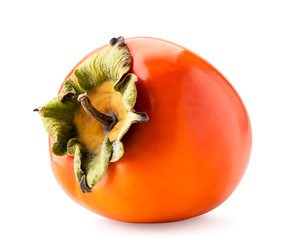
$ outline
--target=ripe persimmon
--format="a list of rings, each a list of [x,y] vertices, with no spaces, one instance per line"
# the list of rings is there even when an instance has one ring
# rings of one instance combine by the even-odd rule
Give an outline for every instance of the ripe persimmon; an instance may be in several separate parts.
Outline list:
[[[225,201],[238,185],[247,167],[250,155],[252,141],[250,121],[245,106],[231,84],[211,65],[191,51],[173,43],[159,39],[142,37],[127,39],[121,37],[112,39],[109,44],[94,51],[81,60],[67,77],[57,97],[44,106],[37,109],[50,136],[49,142],[52,170],[61,187],[77,203],[98,214],[116,220],[128,222],[166,222],[187,219],[210,211]]]

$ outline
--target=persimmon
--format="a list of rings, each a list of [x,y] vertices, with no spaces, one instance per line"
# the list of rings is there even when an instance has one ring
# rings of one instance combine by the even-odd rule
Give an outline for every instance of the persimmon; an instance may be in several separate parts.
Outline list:
[[[90,53],[76,65],[65,80],[57,97],[35,111],[39,112],[49,136],[49,144],[52,170],[58,182],[65,192],[75,201],[86,208],[100,215],[120,221],[145,223],[152,222],[165,222],[181,220],[201,215],[215,208],[226,200],[238,185],[247,167],[250,155],[252,141],[250,120],[243,102],[231,84],[214,67],[191,51],[173,43],[158,39],[141,37],[126,39],[120,37],[111,39],[109,44]]]

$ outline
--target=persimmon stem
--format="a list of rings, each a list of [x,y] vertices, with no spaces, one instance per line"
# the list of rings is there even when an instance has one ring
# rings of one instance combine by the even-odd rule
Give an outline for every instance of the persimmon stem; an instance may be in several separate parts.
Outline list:
[[[90,116],[104,125],[105,130],[109,131],[110,130],[114,127],[117,122],[118,121],[116,116],[109,116],[99,111],[92,105],[89,96],[86,94],[88,93],[84,93],[78,96],[78,100],[81,104],[84,109]]]

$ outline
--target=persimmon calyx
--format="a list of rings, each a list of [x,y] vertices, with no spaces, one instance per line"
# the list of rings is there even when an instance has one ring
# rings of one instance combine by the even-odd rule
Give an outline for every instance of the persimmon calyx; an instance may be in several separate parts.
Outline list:
[[[110,44],[86,60],[75,69],[73,74],[76,80],[70,77],[64,82],[63,87],[59,95],[43,106],[35,109],[40,115],[44,126],[53,141],[52,148],[52,153],[56,155],[62,155],[69,154],[74,156],[74,170],[76,178],[83,193],[88,193],[101,180],[105,173],[110,162],[118,161],[124,155],[124,149],[121,139],[129,129],[132,123],[148,121],[148,117],[146,113],[139,113],[134,110],[134,106],[136,102],[137,94],[135,83],[137,80],[137,76],[129,72],[132,59],[123,37],[111,39]]]

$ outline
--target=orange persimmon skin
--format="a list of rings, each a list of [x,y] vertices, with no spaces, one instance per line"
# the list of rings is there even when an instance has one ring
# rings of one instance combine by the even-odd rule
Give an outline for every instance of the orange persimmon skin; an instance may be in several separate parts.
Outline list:
[[[148,113],[149,122],[133,125],[123,139],[125,154],[119,161],[109,164],[107,172],[101,181],[94,186],[91,193],[82,193],[74,175],[73,166],[73,157],[66,155],[61,157],[50,154],[52,169],[57,180],[66,193],[79,204],[100,215],[116,220],[128,222],[166,222],[187,219],[207,212],[215,208],[227,199],[238,185],[247,167],[250,155],[252,141],[250,121],[246,109],[237,93],[224,77],[208,63],[187,49],[172,43],[156,38],[128,38],[126,42],[133,59],[131,71],[138,76],[137,88],[138,94],[135,110]],[[100,49],[97,49],[86,57],[82,61]]]

